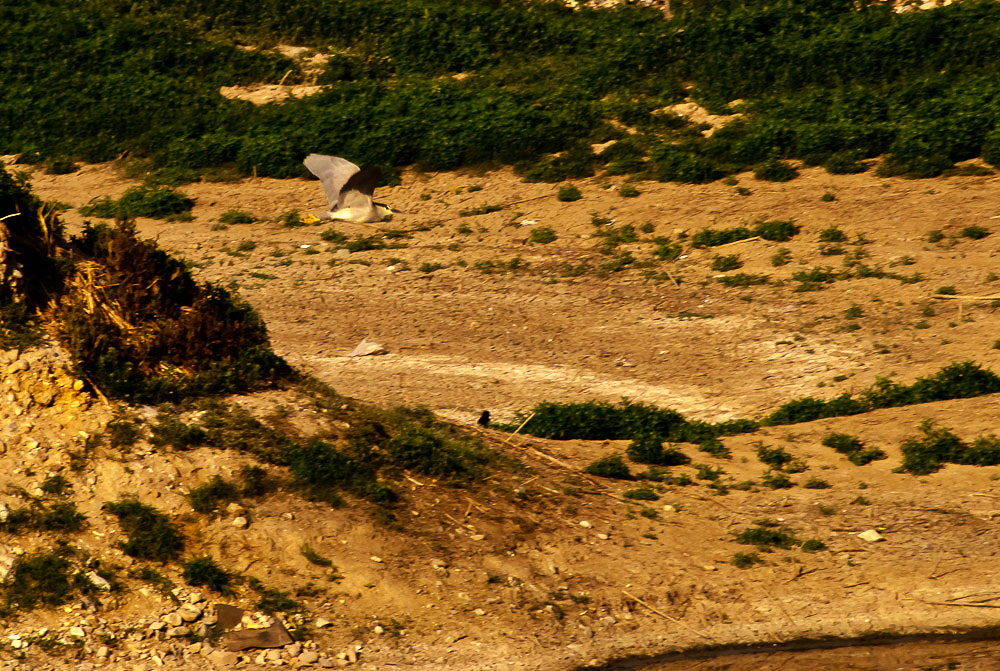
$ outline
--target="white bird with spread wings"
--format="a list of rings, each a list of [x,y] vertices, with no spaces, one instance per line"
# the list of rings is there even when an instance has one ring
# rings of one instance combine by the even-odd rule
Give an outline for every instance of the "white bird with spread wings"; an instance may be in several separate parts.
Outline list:
[[[340,157],[316,154],[310,154],[302,162],[321,182],[329,203],[329,210],[317,218],[321,220],[340,220],[358,223],[380,222],[398,211],[373,200],[374,190],[381,180],[381,169],[376,166],[365,166],[361,168],[349,161]]]

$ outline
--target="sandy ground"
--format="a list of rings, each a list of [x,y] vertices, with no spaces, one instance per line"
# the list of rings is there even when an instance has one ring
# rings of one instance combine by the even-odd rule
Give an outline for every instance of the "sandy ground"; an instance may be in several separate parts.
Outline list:
[[[993,176],[916,181],[833,175],[811,168],[789,184],[766,183],[741,174],[738,184],[681,185],[638,182],[639,197],[620,197],[621,177],[577,180],[583,199],[560,203],[556,185],[522,183],[508,171],[403,175],[402,186],[379,189],[378,198],[405,212],[379,227],[355,225],[284,227],[277,220],[288,210],[318,211],[326,204],[317,181],[250,179],[234,184],[193,183],[180,189],[197,200],[191,222],[138,221],[140,232],[194,264],[198,278],[233,286],[263,314],[278,353],[348,396],[381,405],[425,405],[446,418],[472,425],[484,408],[510,422],[540,402],[637,399],[709,421],[762,416],[790,399],[861,391],[881,376],[906,383],[956,361],[971,360],[1000,372],[1000,331],[992,302],[934,300],[942,285],[968,295],[998,294],[1000,178]],[[781,641],[799,637],[947,631],[995,624],[1000,581],[996,568],[999,469],[951,466],[923,479],[897,473],[900,443],[930,417],[967,439],[996,431],[1000,398],[986,397],[901,408],[772,429],[725,440],[733,459],[717,459],[686,447],[694,462],[724,469],[726,482],[759,479],[765,468],[755,457],[756,444],[781,445],[807,466],[791,490],[734,491],[717,497],[704,485],[664,488],[658,501],[633,503],[621,495],[635,484],[582,478],[578,469],[627,443],[515,439],[487,430],[487,440],[524,460],[536,474],[502,478],[504,485],[464,494],[428,483],[410,486],[414,530],[401,535],[364,522],[362,513],[321,510],[286,497],[266,504],[274,515],[291,505],[298,513],[294,533],[333,555],[350,582],[338,604],[344,627],[317,635],[331,647],[365,640],[370,668],[566,668],[692,646]],[[803,230],[786,244],[753,240],[714,249],[695,249],[682,239],[683,255],[674,262],[652,262],[653,238],[749,224],[762,219],[794,219]],[[733,566],[734,534],[761,518],[775,519],[829,547],[824,552],[778,551],[750,570]],[[104,164],[64,176],[32,175],[37,195],[76,207],[134,185]],[[817,267],[839,268],[849,254],[864,264],[919,281],[869,277],[837,280],[820,291],[796,293],[792,273]],[[637,261],[621,272],[595,272],[612,257],[601,253],[594,216],[653,230],[623,246]],[[889,459],[858,468],[820,442],[831,430],[851,433],[888,451]],[[402,230],[384,240],[395,248],[346,253],[320,237],[330,227],[352,238]],[[770,284],[726,289],[716,277],[737,272],[769,275]],[[819,233],[833,225],[845,232],[844,254],[824,255]],[[373,638],[371,623],[392,617],[407,624],[405,636]],[[249,546],[276,567],[291,561],[262,536]],[[383,344],[388,355],[346,357],[363,337]],[[235,208],[255,215],[257,223],[219,227],[219,216]],[[716,254],[737,254],[744,267],[724,274],[710,268]],[[546,225],[558,235],[550,244],[531,243],[531,232]],[[959,233],[973,224],[993,233],[977,241]],[[868,544],[856,535],[874,527],[886,541]],[[206,540],[208,551],[235,557],[236,550]],[[801,487],[811,476],[829,481],[829,490]],[[780,247],[791,254],[788,265],[771,266]],[[486,204],[503,206],[490,214],[462,216]],[[428,563],[435,557],[448,562],[444,575]],[[73,209],[64,216],[72,228],[83,222]],[[366,558],[377,552],[386,561],[375,569]],[[944,232],[939,243],[927,242],[931,230]],[[520,258],[518,270],[497,270]]]

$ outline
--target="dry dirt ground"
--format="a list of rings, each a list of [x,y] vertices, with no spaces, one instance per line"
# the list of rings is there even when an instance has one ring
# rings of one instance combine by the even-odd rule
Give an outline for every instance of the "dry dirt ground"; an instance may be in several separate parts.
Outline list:
[[[482,409],[511,422],[539,402],[636,399],[709,421],[762,416],[790,399],[862,391],[881,376],[908,383],[953,362],[971,360],[1000,372],[996,310],[991,302],[935,300],[937,288],[952,285],[958,294],[984,296],[1000,292],[1000,178],[994,176],[912,181],[804,170],[797,180],[777,185],[740,174],[738,184],[683,185],[637,182],[638,197],[619,196],[622,178],[577,179],[580,201],[557,201],[558,185],[526,184],[504,170],[442,174],[403,173],[401,186],[379,189],[378,198],[405,212],[379,227],[348,224],[284,227],[282,213],[319,211],[325,204],[318,182],[294,179],[190,184],[180,189],[196,200],[191,222],[138,221],[139,231],[193,264],[200,279],[232,285],[263,314],[278,354],[348,396],[378,405],[426,405],[443,417],[472,426]],[[664,487],[657,502],[621,498],[635,484],[585,477],[579,471],[594,459],[626,448],[626,442],[547,441],[486,430],[486,441],[522,460],[530,472],[501,474],[485,486],[462,492],[415,477],[405,493],[406,532],[378,527],[360,505],[332,511],[282,494],[257,504],[249,530],[237,531],[222,519],[199,530],[203,552],[285,590],[322,576],[296,550],[305,542],[333,560],[345,578],[309,605],[336,625],[313,632],[316,643],[332,653],[360,643],[366,668],[562,669],[695,646],[785,641],[793,638],[960,630],[997,624],[1000,578],[996,564],[999,467],[949,466],[927,478],[898,473],[900,443],[925,419],[935,419],[967,440],[996,431],[1000,398],[993,396],[913,406],[771,429],[725,439],[733,458],[720,460],[684,446],[694,463],[722,468],[725,481],[759,480],[766,467],[755,456],[756,443],[783,447],[806,464],[793,489],[736,491],[717,497],[702,479],[689,487]],[[90,506],[129,490],[165,509],[185,513],[184,489],[238,467],[207,449],[203,453],[149,455],[174,467],[106,481]],[[778,550],[752,569],[734,567],[735,534],[765,517],[826,544],[824,551]],[[135,185],[106,164],[65,176],[31,175],[37,195],[75,207]],[[762,220],[794,219],[803,230],[786,244],[753,240],[714,249],[693,249],[683,235]],[[840,268],[848,256],[897,276],[840,279],[817,291],[797,292],[791,274],[816,267]],[[652,231],[623,246],[636,261],[620,272],[608,269],[595,217]],[[890,458],[858,468],[820,442],[830,431],[848,432],[886,450]],[[391,248],[347,253],[320,237],[330,227],[350,237],[375,235]],[[682,241],[682,257],[669,262],[652,261],[655,235]],[[728,289],[716,277],[739,272],[770,275],[770,284]],[[824,255],[819,233],[835,225],[845,233],[844,254]],[[363,337],[383,344],[387,355],[346,356]],[[258,222],[220,227],[219,216],[233,208],[253,214]],[[717,254],[739,255],[743,268],[723,274],[710,267]],[[272,392],[244,402],[262,408],[296,401]],[[558,239],[545,245],[530,241],[540,226],[553,228]],[[973,224],[993,233],[979,240],[960,235]],[[856,534],[877,528],[886,540],[869,544]],[[830,482],[830,489],[803,488],[812,476]],[[784,247],[791,262],[773,267],[771,258]],[[72,209],[63,217],[74,228],[84,220]],[[394,635],[373,633],[373,625],[391,623]],[[166,607],[128,602],[134,612]],[[124,656],[122,669],[141,667]],[[694,465],[672,469],[695,475]]]

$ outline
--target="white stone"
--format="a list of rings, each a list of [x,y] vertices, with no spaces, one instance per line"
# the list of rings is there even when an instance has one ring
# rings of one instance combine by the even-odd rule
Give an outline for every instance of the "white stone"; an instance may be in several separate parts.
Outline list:
[[[319,657],[318,653],[313,650],[308,650],[303,652],[299,655],[297,660],[299,664],[312,664],[318,661]]]
[[[586,528],[592,528],[592,523],[586,520],[583,520],[579,522],[579,526]]]
[[[178,613],[184,622],[192,622],[198,619],[201,615],[202,609],[196,605],[190,603],[182,606],[178,611]]]
[[[233,519],[232,524],[234,527],[242,529],[247,527],[249,523],[247,519],[243,516],[239,516]]]
[[[322,617],[319,617],[314,620],[314,626],[317,628],[324,628],[332,625],[332,622]]]
[[[378,563],[382,563],[383,561],[384,560],[380,557],[376,556],[371,556],[371,560],[374,562]]]
[[[381,625],[375,625],[374,629],[373,627],[373,632],[378,635],[382,635],[383,634],[385,630],[384,629]]]
[[[883,536],[879,532],[874,529],[870,529],[865,531],[858,534],[859,538],[868,542],[876,542],[885,540]]]
[[[84,638],[85,634],[84,630],[78,626],[74,626],[69,629],[69,635],[78,638]]]
[[[87,572],[87,577],[93,586],[102,591],[111,591],[111,583],[93,571]]]

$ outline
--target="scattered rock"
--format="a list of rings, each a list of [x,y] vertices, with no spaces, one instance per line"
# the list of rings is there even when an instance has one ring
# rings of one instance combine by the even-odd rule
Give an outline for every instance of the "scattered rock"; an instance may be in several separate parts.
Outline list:
[[[586,528],[592,528],[592,523],[586,520],[583,520],[579,522],[579,526]]]
[[[865,531],[858,534],[858,537],[863,540],[869,542],[875,542],[884,541],[885,539],[879,532],[874,529],[870,529]]]
[[[239,517],[234,518],[232,522],[232,526],[242,529],[247,528],[249,523],[247,518],[242,516],[237,516]]]
[[[316,663],[319,659],[319,655],[316,651],[312,650],[308,650],[303,652],[298,656],[297,661],[299,664],[306,665]]]

